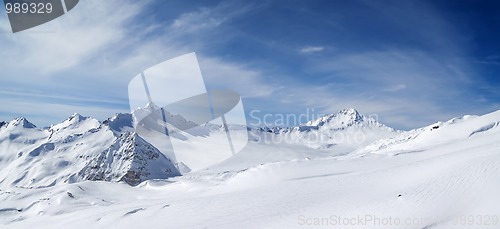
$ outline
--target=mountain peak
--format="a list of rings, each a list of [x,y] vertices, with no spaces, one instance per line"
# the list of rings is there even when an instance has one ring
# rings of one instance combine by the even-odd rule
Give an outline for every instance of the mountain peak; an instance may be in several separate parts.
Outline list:
[[[107,126],[115,133],[122,133],[125,131],[131,131],[132,133],[134,126],[134,122],[132,114],[128,113],[118,113],[113,116],[113,117],[109,118],[102,123]]]
[[[52,131],[71,130],[73,132],[75,131],[80,133],[85,132],[91,129],[97,128],[102,124],[97,120],[89,117],[85,117],[77,113],[75,113],[62,122],[51,126],[50,129]]]
[[[138,109],[156,110],[161,109],[159,108],[161,107],[152,102],[148,102],[145,107],[141,108]]]
[[[338,114],[341,114],[355,116],[361,116],[359,112],[356,109],[352,108],[346,108],[338,112]]]
[[[76,122],[74,123],[82,121],[87,119],[87,117],[85,117],[77,113],[74,113],[74,114],[70,116],[67,120],[69,121]]]
[[[26,128],[36,128],[36,126],[30,122],[24,117],[19,117],[9,122],[9,126],[20,126]]]
[[[308,126],[323,126],[328,123],[336,124],[338,125],[345,126],[349,126],[353,124],[363,122],[364,118],[364,116],[359,113],[356,109],[350,108],[346,108],[336,113],[332,114],[325,115],[315,120],[310,121],[305,125]]]
[[[86,180],[123,181],[134,186],[146,180],[155,179],[164,179],[175,176],[181,175],[171,160],[164,155],[155,147],[140,137],[137,133],[125,132],[120,137],[116,138],[112,145],[107,149],[99,154],[95,159],[88,161],[84,168],[79,172],[79,176]]]

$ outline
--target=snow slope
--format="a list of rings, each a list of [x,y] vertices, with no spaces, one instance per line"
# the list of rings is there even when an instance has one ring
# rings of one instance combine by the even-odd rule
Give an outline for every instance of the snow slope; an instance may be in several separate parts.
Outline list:
[[[53,186],[58,183],[71,183],[88,180],[124,181],[130,184],[137,184],[144,180],[158,178],[167,178],[173,176],[180,175],[168,158],[155,148],[135,134],[123,134],[117,135],[107,126],[94,119],[83,117],[78,114],[74,114],[63,122],[45,129],[39,129],[22,117],[10,122],[0,129],[0,187],[17,187],[32,188]]]
[[[482,116],[473,116],[467,115],[460,118],[455,118],[446,122],[438,122],[423,128],[417,129],[404,133],[393,138],[379,140],[371,144],[365,148],[361,149],[355,152],[361,154],[369,152],[372,153],[395,154],[405,153],[410,151],[423,150],[430,148],[439,146],[443,144],[448,144],[453,143],[459,145],[465,144],[471,146],[472,139],[479,138],[484,135],[489,135],[494,134],[500,131],[499,122],[498,117],[500,114],[498,111]]]
[[[52,186],[41,188],[28,188],[19,186],[3,185],[0,191],[0,223],[3,228],[256,228],[499,228],[500,207],[500,140],[500,110],[483,116],[466,116],[407,132],[392,133],[389,138],[361,144],[359,149],[345,153],[340,144],[324,149],[301,143],[251,141],[243,151],[230,159],[206,169],[166,179],[149,180],[133,187],[123,183],[82,181],[73,183],[60,182]],[[327,117],[323,121],[309,123],[313,130],[323,127],[335,129],[339,123]],[[28,131],[37,144],[42,143],[47,131],[22,128],[21,132]],[[2,166],[8,161],[12,162],[16,157],[3,155]],[[17,142],[11,144],[26,144],[21,136]],[[9,127],[15,133],[19,126]],[[2,138],[9,136],[2,130]],[[354,119],[355,126],[362,124]]]

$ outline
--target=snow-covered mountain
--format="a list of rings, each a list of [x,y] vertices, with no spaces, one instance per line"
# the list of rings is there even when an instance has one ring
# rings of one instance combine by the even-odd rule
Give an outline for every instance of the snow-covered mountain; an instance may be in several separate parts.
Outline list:
[[[122,181],[135,185],[145,180],[165,178],[180,175],[171,161],[150,144],[135,134],[130,132],[118,133],[115,128],[123,129],[128,125],[117,126],[118,119],[123,119],[123,115],[117,115],[104,124],[95,119],[84,117],[78,114],[74,114],[63,122],[44,129],[39,129],[24,118],[18,118],[0,127],[0,186],[13,186],[34,188],[52,186],[58,183],[72,183],[87,180]]]
[[[207,169],[195,171],[179,176],[171,162],[150,144],[133,132],[133,115],[119,114],[103,122],[75,115],[61,123],[41,130],[22,118],[0,124],[0,225],[4,228],[156,228],[160,227],[179,228],[302,228],[306,227],[395,228],[499,228],[494,219],[498,217],[500,184],[500,111],[480,116],[465,116],[406,132],[396,131],[350,109],[335,113],[296,127],[251,129],[250,142],[240,153]],[[313,141],[311,133],[317,133],[327,138],[337,135],[365,134],[367,140],[353,143],[337,141],[323,143]],[[197,126],[210,135],[219,135],[223,131],[219,126]],[[185,134],[186,141],[204,136]],[[265,142],[263,136],[275,136],[276,141]],[[123,182],[108,182],[104,181],[124,181],[137,186],[131,187]],[[217,150],[217,145],[210,145],[211,150]],[[286,136],[291,142],[284,141]]]
[[[30,187],[43,187],[52,186],[58,183],[72,183],[84,180],[124,181],[134,186],[145,180],[166,178],[181,175],[175,165],[178,161],[172,161],[169,156],[172,155],[170,144],[165,147],[164,138],[150,144],[134,132],[134,123],[137,123],[137,116],[145,116],[154,104],[150,104],[145,108],[137,110],[130,114],[118,114],[102,122],[95,119],[75,114],[62,122],[43,129],[38,128],[23,117],[8,122],[3,122],[0,128],[0,185]],[[301,126],[289,128],[283,128],[273,132],[269,129],[261,128],[251,130],[254,140],[258,139],[264,143],[270,139],[290,144],[296,144],[319,149],[325,149],[340,145],[342,150],[358,148],[383,137],[396,135],[398,132],[358,113],[355,109],[345,109],[335,114],[327,115]],[[226,136],[222,127],[212,124],[197,126],[179,116],[167,112],[168,119],[177,126],[189,125],[188,130],[181,135],[177,133],[170,133],[172,137],[181,139],[188,143],[194,139],[204,139],[207,135],[218,136],[225,141]],[[180,159],[184,173],[191,169],[183,163],[199,160],[198,158]],[[216,155],[219,148],[215,145],[211,147],[203,146],[208,154]],[[246,131],[246,126],[231,126],[228,128]]]
[[[362,115],[355,109],[349,108],[333,114],[325,115],[315,120],[311,120],[304,125],[286,128],[276,127],[267,127],[259,128],[251,132],[254,141],[273,142],[285,142],[291,144],[305,145],[312,148],[319,149],[327,149],[332,147],[341,148],[346,151],[353,150],[371,143],[376,140],[395,136],[401,132],[395,130],[380,123],[373,118]]]

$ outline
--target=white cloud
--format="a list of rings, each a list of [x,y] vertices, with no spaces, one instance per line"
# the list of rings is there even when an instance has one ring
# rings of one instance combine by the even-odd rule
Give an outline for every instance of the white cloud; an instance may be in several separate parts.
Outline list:
[[[269,96],[274,92],[275,88],[263,81],[262,73],[256,70],[252,70],[242,65],[224,61],[218,58],[201,57],[199,57],[202,72],[206,82],[209,87],[221,87],[236,91],[244,97],[258,97]]]
[[[0,28],[4,34],[0,38],[0,64],[4,77],[0,78],[0,101],[3,107],[0,111],[0,120],[12,119],[14,114],[32,115],[39,114],[39,119],[58,121],[75,112],[102,118],[122,110],[104,105],[96,105],[98,101],[109,101],[114,104],[127,101],[127,82],[141,71],[166,60],[193,51],[197,52],[203,74],[210,88],[227,88],[238,92],[245,97],[265,100],[264,108],[280,109],[309,107],[321,109],[321,113],[330,113],[346,107],[354,107],[365,113],[376,113],[388,124],[405,127],[414,127],[460,115],[458,110],[452,110],[439,98],[462,97],[459,85],[468,83],[470,70],[467,64],[451,58],[447,62],[425,53],[409,50],[384,50],[342,54],[304,64],[309,75],[330,75],[332,84],[317,86],[306,85],[298,76],[286,77],[279,86],[270,85],[274,72],[264,68],[256,69],[250,65],[215,57],[204,52],[206,43],[218,39],[211,32],[222,27],[232,19],[260,6],[225,2],[210,8],[202,8],[181,14],[166,26],[149,19],[147,24],[142,23],[148,15],[144,1],[88,0],[80,2],[78,6],[67,14],[30,32],[11,34],[5,17],[0,17]],[[327,49],[322,46],[307,46],[293,51],[305,54],[321,53]],[[37,87],[37,92],[32,95],[19,95],[15,90]],[[50,94],[36,100],[32,98],[37,94]],[[319,55],[309,55],[313,58]]]
[[[325,48],[321,46],[307,46],[302,48],[298,51],[301,53],[308,54],[320,52],[324,51]]]
[[[193,11],[184,13],[179,16],[171,23],[170,28],[181,34],[198,33],[203,32],[218,27],[224,23],[255,9],[261,7],[261,5],[244,1],[223,1],[212,7],[203,7]]]
[[[471,71],[466,64],[458,60],[445,62],[435,57],[412,50],[389,50],[383,51],[339,54],[326,59],[313,59],[306,63],[308,74],[321,76],[331,83],[318,86],[304,85],[304,82],[292,81],[275,91],[272,96],[279,99],[281,103],[296,107],[314,109],[321,113],[332,113],[344,108],[350,107],[355,108],[365,114],[376,114],[380,117],[382,122],[394,127],[407,129],[431,124],[439,120],[443,121],[468,113],[471,108],[470,101],[463,99],[452,99],[459,106],[450,104],[450,98],[463,98],[463,89],[470,85]]]
[[[0,120],[8,120],[20,115],[38,118],[37,123],[49,124],[76,112],[101,118],[119,111],[126,111],[127,105],[124,109],[116,108],[119,104],[128,102],[127,85],[130,79],[143,70],[166,60],[189,52],[202,50],[203,42],[195,45],[185,37],[209,40],[214,38],[205,34],[207,29],[219,26],[224,22],[253,9],[254,5],[239,5],[233,2],[220,4],[212,8],[204,8],[179,15],[166,30],[154,20],[144,19],[150,15],[147,11],[147,2],[108,0],[88,0],[79,2],[77,7],[62,17],[36,28],[12,35],[6,17],[0,17],[0,27],[5,36],[0,37],[0,56],[3,60],[0,64],[4,77],[0,78],[0,99],[4,108],[0,110]],[[263,85],[261,73],[238,63],[230,62],[197,52],[203,72],[212,87],[225,87],[236,91],[247,97],[256,97],[269,95],[273,88]]]
[[[143,5],[129,0],[126,5],[121,1],[114,0],[104,1],[93,1],[81,1],[75,9],[55,20],[32,29],[14,34],[4,30],[5,35],[0,38],[3,55],[10,57],[2,60],[2,65],[7,66],[12,70],[32,71],[37,73],[38,77],[51,75],[78,65],[89,58],[95,58],[95,56],[122,39],[128,34],[126,23],[137,15]],[[5,17],[0,23],[5,30],[8,22]]]
[[[173,21],[171,27],[174,29],[178,29],[183,30],[187,32],[199,32],[204,29],[208,29],[216,27],[220,25],[227,20],[227,17],[221,17],[218,15],[213,13],[213,9],[207,8],[202,8],[200,10],[183,14]]]
[[[398,85],[393,85],[388,87],[383,90],[383,91],[388,92],[394,92],[406,89],[408,87],[404,84],[396,84]]]

